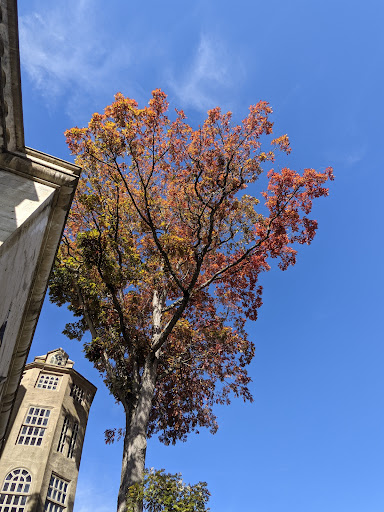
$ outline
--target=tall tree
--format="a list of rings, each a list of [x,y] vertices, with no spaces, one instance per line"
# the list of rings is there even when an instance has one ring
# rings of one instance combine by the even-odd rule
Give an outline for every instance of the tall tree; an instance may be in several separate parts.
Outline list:
[[[313,199],[329,193],[323,185],[332,175],[332,168],[321,172],[306,168],[302,175],[288,168],[269,172],[267,190],[259,194],[265,205],[259,205],[259,199],[243,193],[247,186],[256,182],[262,171],[261,163],[275,160],[273,151],[262,151],[261,139],[272,133],[271,109],[265,101],[250,107],[249,114],[240,125],[231,126],[231,113],[222,114],[219,108],[210,110],[204,124],[196,130],[189,126],[182,110],[177,111],[172,122],[167,116],[168,103],[163,91],[155,90],[147,107],[140,109],[135,101],[118,94],[102,114],[94,114],[87,128],[73,128],[66,133],[69,146],[83,172],[52,278],[50,293],[52,301],[59,305],[67,303],[79,321],[65,326],[68,337],[80,339],[87,330],[93,339],[85,344],[87,357],[103,375],[109,390],[124,408],[126,419],[120,491],[118,498],[118,512],[126,511],[126,495],[129,487],[142,481],[148,437],[158,432],[163,443],[173,443],[204,426],[215,432],[217,428],[213,407],[215,403],[229,403],[231,394],[252,401],[246,368],[255,353],[245,331],[245,319],[256,320],[262,291],[258,283],[259,274],[269,269],[268,258],[279,258],[282,270],[295,263],[296,251],[291,244],[310,244],[318,224],[308,218]],[[290,153],[287,135],[272,140],[275,147]]]

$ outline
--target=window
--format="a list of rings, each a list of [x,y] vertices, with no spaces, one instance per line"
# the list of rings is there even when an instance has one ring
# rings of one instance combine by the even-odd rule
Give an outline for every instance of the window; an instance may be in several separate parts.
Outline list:
[[[67,433],[69,425],[69,418],[67,417],[65,417],[58,445],[57,450],[57,451],[62,453],[63,452],[66,441]]]
[[[64,511],[69,483],[66,481],[53,474],[52,475],[50,481],[45,504],[44,511],[47,512],[60,512]]]
[[[27,499],[30,491],[31,481],[31,476],[27,470],[19,468],[10,472],[5,478],[0,497],[0,512],[24,512]]]
[[[36,384],[36,388],[39,388],[51,390],[56,390],[60,381],[60,377],[52,374],[42,373],[41,372],[39,379]]]
[[[68,452],[67,456],[70,458],[74,457],[73,456],[75,446],[78,433],[79,426],[77,422],[75,422],[74,425],[72,432],[71,438],[69,444]]]
[[[49,362],[51,364],[59,366],[65,366],[67,362],[68,357],[67,356],[63,351],[59,351],[52,355]]]
[[[77,401],[81,403],[83,403],[82,402],[84,398],[84,392],[78,385],[74,384],[72,384],[70,395],[71,396]]]
[[[50,413],[50,410],[36,407],[30,407],[20,431],[17,441],[17,444],[28,445],[34,446],[32,445],[40,446],[47,426]]]

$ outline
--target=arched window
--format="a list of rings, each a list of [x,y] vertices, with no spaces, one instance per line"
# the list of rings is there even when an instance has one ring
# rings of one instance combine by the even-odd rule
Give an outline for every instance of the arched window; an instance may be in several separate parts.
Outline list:
[[[0,512],[24,512],[28,495],[30,494],[31,480],[31,476],[27,470],[19,468],[10,472],[6,477],[0,495]]]

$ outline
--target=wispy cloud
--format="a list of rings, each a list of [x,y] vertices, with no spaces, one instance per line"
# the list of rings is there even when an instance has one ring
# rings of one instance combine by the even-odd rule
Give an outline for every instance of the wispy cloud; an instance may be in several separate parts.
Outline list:
[[[363,145],[357,148],[356,148],[346,155],[346,163],[348,166],[352,166],[358,163],[363,160],[366,154],[366,147],[367,146]]]
[[[358,164],[363,161],[367,154],[367,147],[365,143],[361,144],[358,144],[349,148],[336,148],[332,150],[328,150],[326,156],[331,163],[337,167],[342,167],[349,168],[354,166]]]
[[[237,56],[232,54],[222,41],[216,37],[204,34],[200,38],[199,45],[191,62],[187,69],[183,74],[181,78],[176,78],[174,68],[169,73],[169,85],[175,94],[184,106],[189,106],[198,110],[204,111],[219,104],[228,103],[228,93],[233,94],[233,87],[241,81],[244,75],[244,69],[240,60]]]
[[[60,102],[70,117],[78,122],[84,115],[88,118],[91,105],[103,105],[111,100],[114,93],[121,90],[140,101],[146,99],[148,86],[155,88],[157,84],[168,87],[183,107],[204,111],[217,105],[230,109],[237,95],[234,91],[242,84],[245,74],[241,56],[230,48],[221,37],[211,33],[203,32],[190,60],[182,59],[171,50],[178,41],[172,39],[175,35],[161,33],[162,45],[157,44],[155,37],[149,33],[144,37],[128,19],[123,30],[113,32],[111,24],[101,17],[105,7],[103,0],[36,0],[37,9],[20,17],[20,44],[22,67],[48,105],[54,107]]]
[[[43,0],[39,8],[39,12],[44,12],[44,16],[36,12],[20,17],[20,42],[22,66],[35,86],[43,95],[48,103],[52,104],[61,97],[66,96],[66,109],[72,117],[83,101],[85,95],[101,93],[111,87],[111,83],[119,72],[127,66],[129,61],[129,52],[122,41],[118,42],[114,41],[114,52],[110,51],[107,36],[98,25],[94,13],[97,9],[94,0],[70,0],[54,3]]]

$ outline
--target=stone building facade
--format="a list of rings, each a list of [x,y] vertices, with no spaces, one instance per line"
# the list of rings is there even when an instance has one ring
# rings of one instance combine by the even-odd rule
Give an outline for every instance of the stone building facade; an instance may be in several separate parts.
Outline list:
[[[23,121],[18,34],[17,0],[1,0],[0,5],[0,453],[4,442],[13,404],[44,298],[50,272],[80,174],[78,166],[25,146]]]
[[[35,359],[26,366],[17,395],[10,423],[10,428],[0,461],[0,512],[72,512],[84,438],[90,407],[96,391],[96,387],[72,368],[74,364],[62,349],[57,349]]]

